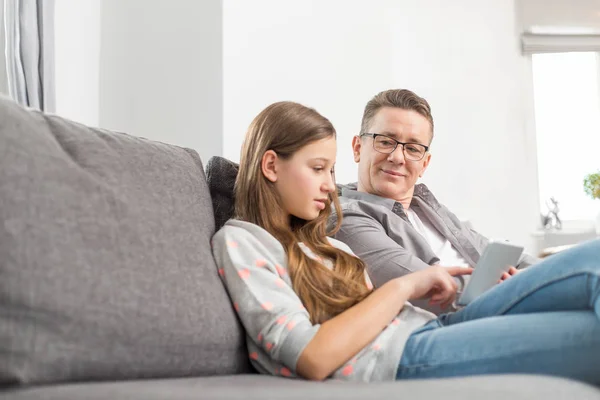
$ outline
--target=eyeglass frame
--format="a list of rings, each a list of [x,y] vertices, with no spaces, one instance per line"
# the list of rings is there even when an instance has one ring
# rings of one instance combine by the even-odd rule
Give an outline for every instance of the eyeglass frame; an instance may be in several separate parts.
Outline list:
[[[382,154],[392,154],[398,147],[398,145],[402,145],[402,151],[405,158],[406,154],[404,153],[405,145],[417,145],[426,149],[420,159],[414,160],[409,159],[409,161],[420,161],[424,158],[430,147],[419,143],[409,142],[404,143],[397,140],[389,136],[384,134],[368,133],[361,133],[358,137],[368,136],[373,138],[373,149],[378,152]],[[383,152],[375,148],[375,141],[377,136],[382,136],[395,142],[396,144],[392,151],[388,153]]]

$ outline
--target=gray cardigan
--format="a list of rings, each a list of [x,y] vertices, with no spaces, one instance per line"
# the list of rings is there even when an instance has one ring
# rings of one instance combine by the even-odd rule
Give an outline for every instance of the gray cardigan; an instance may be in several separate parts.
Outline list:
[[[410,223],[402,205],[391,199],[357,191],[355,183],[341,187],[340,201],[343,215],[342,225],[335,238],[347,244],[355,254],[366,262],[371,279],[376,287],[380,286],[391,279],[416,271],[421,270],[440,260],[423,237]],[[430,190],[423,184],[417,184],[415,188],[410,208],[419,208],[420,214],[426,216],[429,220],[453,246],[469,265],[475,266],[483,250],[488,242],[487,238],[460,222],[458,218],[443,205],[439,203]],[[523,268],[537,262],[536,258],[523,254],[517,268]],[[337,223],[337,216],[334,212],[329,222],[330,227]]]

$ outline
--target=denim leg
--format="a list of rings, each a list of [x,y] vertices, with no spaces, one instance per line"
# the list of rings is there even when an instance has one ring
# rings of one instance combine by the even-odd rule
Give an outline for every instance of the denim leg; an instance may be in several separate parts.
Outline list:
[[[521,314],[554,311],[587,310],[593,311],[600,321],[600,240],[594,240],[548,258],[526,269],[491,289],[457,312],[442,315],[438,318],[443,325],[451,325],[480,318],[503,315]]]
[[[499,316],[479,319],[447,326],[443,326],[435,319],[413,333],[407,341],[399,366],[396,379],[412,379],[510,373],[525,373],[551,375],[581,380],[600,386],[600,321],[592,311],[563,311]]]

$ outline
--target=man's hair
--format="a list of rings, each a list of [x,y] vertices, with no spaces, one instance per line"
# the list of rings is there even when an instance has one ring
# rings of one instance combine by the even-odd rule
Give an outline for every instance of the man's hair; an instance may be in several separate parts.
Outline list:
[[[391,89],[379,93],[370,100],[365,107],[361,125],[361,133],[369,133],[370,126],[374,117],[381,108],[385,107],[389,107],[415,111],[424,117],[430,122],[432,139],[433,139],[434,124],[429,103],[423,98],[411,91],[406,89]]]

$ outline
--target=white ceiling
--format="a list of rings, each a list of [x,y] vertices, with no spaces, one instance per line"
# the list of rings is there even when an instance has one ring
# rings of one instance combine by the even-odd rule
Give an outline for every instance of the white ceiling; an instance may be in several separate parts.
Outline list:
[[[520,14],[519,19],[521,23],[522,30],[526,32],[537,33],[548,33],[559,34],[563,33],[584,34],[600,34],[600,0],[517,0],[517,9]]]

